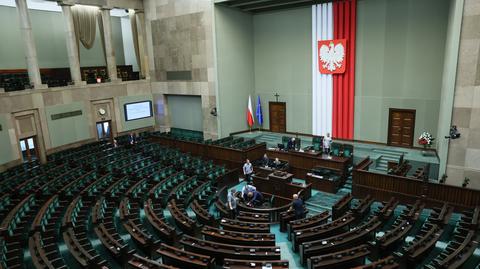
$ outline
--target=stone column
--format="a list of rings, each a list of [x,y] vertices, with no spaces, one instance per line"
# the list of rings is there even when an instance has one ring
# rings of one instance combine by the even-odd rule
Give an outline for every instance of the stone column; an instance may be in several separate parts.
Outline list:
[[[20,26],[21,34],[23,38],[25,58],[26,58],[28,72],[29,78],[30,83],[33,84],[34,88],[46,88],[46,85],[42,85],[41,77],[38,62],[36,48],[30,21],[26,0],[16,0],[16,4],[19,17]]]
[[[149,70],[147,50],[145,23],[145,18],[144,11],[142,10],[136,9],[135,12],[136,16],[136,20],[138,39],[139,52],[140,56],[140,62],[142,63],[139,63],[140,73],[141,78],[149,79]]]
[[[110,13],[111,8],[103,7],[101,9],[101,17],[103,26],[104,38],[104,42],[106,61],[107,69],[109,78],[112,82],[118,80],[117,75],[117,68],[114,48],[113,47],[112,33]]]
[[[71,7],[74,4],[72,3],[64,1],[57,3],[61,6],[64,19],[65,23],[66,39],[67,50],[72,83],[73,82],[76,85],[85,85],[87,82],[82,81],[80,67],[79,50],[74,27],[73,18]]]

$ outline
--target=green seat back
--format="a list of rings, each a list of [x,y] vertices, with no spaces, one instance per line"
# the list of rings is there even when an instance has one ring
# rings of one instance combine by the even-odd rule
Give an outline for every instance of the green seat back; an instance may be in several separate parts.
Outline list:
[[[283,144],[286,149],[288,145],[288,142],[291,138],[287,136],[282,136],[282,144]]]
[[[341,148],[341,144],[333,142],[331,145],[331,150],[333,155],[338,156],[339,156]]]

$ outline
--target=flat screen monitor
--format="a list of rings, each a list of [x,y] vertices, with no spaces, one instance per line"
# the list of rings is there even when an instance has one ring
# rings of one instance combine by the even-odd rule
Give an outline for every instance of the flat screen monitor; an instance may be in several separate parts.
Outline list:
[[[152,101],[148,100],[149,101],[145,101],[130,103],[128,103],[124,105],[125,115],[125,120],[128,121],[136,120],[151,117],[153,116],[152,103]]]

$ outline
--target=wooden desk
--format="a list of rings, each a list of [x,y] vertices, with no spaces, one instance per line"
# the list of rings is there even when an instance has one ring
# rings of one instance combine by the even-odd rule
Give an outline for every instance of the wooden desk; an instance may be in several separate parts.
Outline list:
[[[246,222],[232,219],[228,219],[225,218],[221,219],[220,224],[224,230],[237,231],[237,232],[258,233],[270,233],[270,224],[268,223],[264,223]]]
[[[263,192],[270,193],[276,196],[280,196],[290,198],[295,194],[302,192],[303,196],[303,200],[308,200],[311,196],[312,184],[305,184],[307,185],[285,182],[289,179],[281,179],[277,177],[273,177],[265,178],[254,176],[253,179],[253,183],[259,191]],[[286,176],[291,178],[292,174],[288,174],[290,176]]]
[[[270,265],[272,269],[284,269],[289,268],[289,261],[287,260],[265,261],[257,261],[241,260],[225,259],[223,268],[228,269],[261,269],[265,267],[263,266]]]
[[[273,172],[268,175],[268,178],[273,181],[282,184],[289,182],[288,183],[292,182],[293,176],[293,174],[284,172]]]
[[[126,268],[131,269],[150,269],[155,268],[172,269],[176,269],[177,267],[168,266],[168,265],[161,264],[153,260],[151,260],[147,258],[142,257],[138,254],[134,254],[126,266]]]
[[[243,221],[247,221],[259,223],[268,223],[270,222],[270,218],[269,214],[265,213],[255,213],[243,211],[239,211],[239,213],[237,217],[238,220]]]
[[[208,159],[212,160],[216,163],[225,165],[230,169],[241,168],[246,159],[255,160],[260,159],[266,151],[266,143],[257,144],[249,148],[242,150],[201,143],[190,141],[177,140],[177,139],[161,136],[153,136],[151,139],[152,142],[156,142],[167,146],[177,148],[183,152],[189,152],[193,155],[199,156]]]
[[[307,267],[313,269],[319,269],[342,268],[350,268],[354,266],[363,265],[365,264],[365,258],[371,253],[368,249],[367,245],[361,245],[355,247],[324,255],[316,256],[312,257],[307,260]]]
[[[181,268],[204,269],[209,269],[214,267],[215,259],[209,256],[199,254],[191,252],[170,246],[162,243],[160,248],[156,251],[154,256],[160,256],[164,264],[170,265]]]
[[[275,246],[275,234],[267,233],[253,233],[239,232],[221,229],[208,226],[204,226],[201,232],[204,237],[207,241],[221,242],[225,244],[231,244],[245,246]]]
[[[230,244],[225,244],[217,242],[199,239],[185,235],[180,241],[180,244],[183,245],[185,250],[215,258],[220,263],[226,258],[234,259],[255,260],[280,260],[280,248],[275,246],[245,246]]]
[[[478,190],[431,182],[426,182],[419,180],[399,176],[382,174],[358,169],[353,170],[352,193],[356,198],[362,198],[371,193],[372,198],[378,201],[384,201],[389,200],[392,196],[398,199],[400,203],[413,203],[418,199],[422,199],[428,207],[436,206],[437,207],[442,206],[445,202],[455,207],[455,210],[460,211],[469,208],[473,208],[480,205],[480,191]]]
[[[247,206],[243,201],[239,201],[237,205],[241,211],[250,212],[261,215],[268,214],[270,222],[274,223],[279,221],[281,213],[286,211],[291,207],[292,199],[280,196],[275,195],[273,201],[272,208],[255,208]],[[269,200],[272,198],[272,194],[264,192],[262,192],[265,200]]]
[[[351,163],[351,159],[349,158],[333,156],[329,156],[324,154],[307,152],[291,151],[286,152],[280,150],[268,149],[267,154],[272,158],[277,158],[285,160],[289,163],[290,171],[298,178],[305,179],[308,172],[315,167],[319,166],[327,168],[331,168],[340,170],[342,179],[346,177],[348,169],[348,165]]]
[[[353,196],[349,193],[347,193],[333,205],[332,206],[332,219],[336,219],[339,218],[349,211],[351,207],[351,201],[353,200]]]
[[[330,178],[326,178],[322,176],[315,175],[311,173],[307,173],[306,177],[305,179],[307,183],[311,183],[313,188],[324,192],[332,193],[336,194],[338,190],[342,184],[342,180],[333,180]]]
[[[289,172],[288,169],[288,167],[286,167],[279,169],[269,166],[254,166],[254,172],[255,174],[263,177],[267,177],[270,174],[277,171],[285,172]]]

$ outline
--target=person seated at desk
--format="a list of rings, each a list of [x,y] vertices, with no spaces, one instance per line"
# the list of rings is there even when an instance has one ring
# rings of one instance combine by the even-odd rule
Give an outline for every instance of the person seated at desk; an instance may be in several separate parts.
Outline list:
[[[241,194],[242,192],[242,197],[244,201],[247,201],[248,197],[248,193],[255,191],[256,191],[256,187],[250,184],[245,185],[242,189]]]
[[[279,158],[275,158],[274,162],[273,163],[273,167],[276,169],[280,169],[282,165],[281,160],[280,162]]]
[[[250,199],[248,203],[247,202],[247,206],[254,207],[261,205],[263,202],[263,196],[261,193],[261,192],[254,190],[256,191],[250,192],[248,194],[248,198]]]
[[[290,211],[294,210],[296,220],[304,218],[304,204],[302,199],[300,198],[299,198],[298,194],[293,194],[293,199],[292,204],[289,210]]]
[[[130,133],[128,136],[128,144],[132,145],[136,143],[138,141],[136,141],[137,139],[135,133]]]
[[[265,153],[262,158],[261,163],[262,166],[268,167],[269,165],[269,159],[266,153]]]
[[[293,137],[288,141],[287,146],[287,151],[290,150],[294,150],[296,145],[295,138]]]

